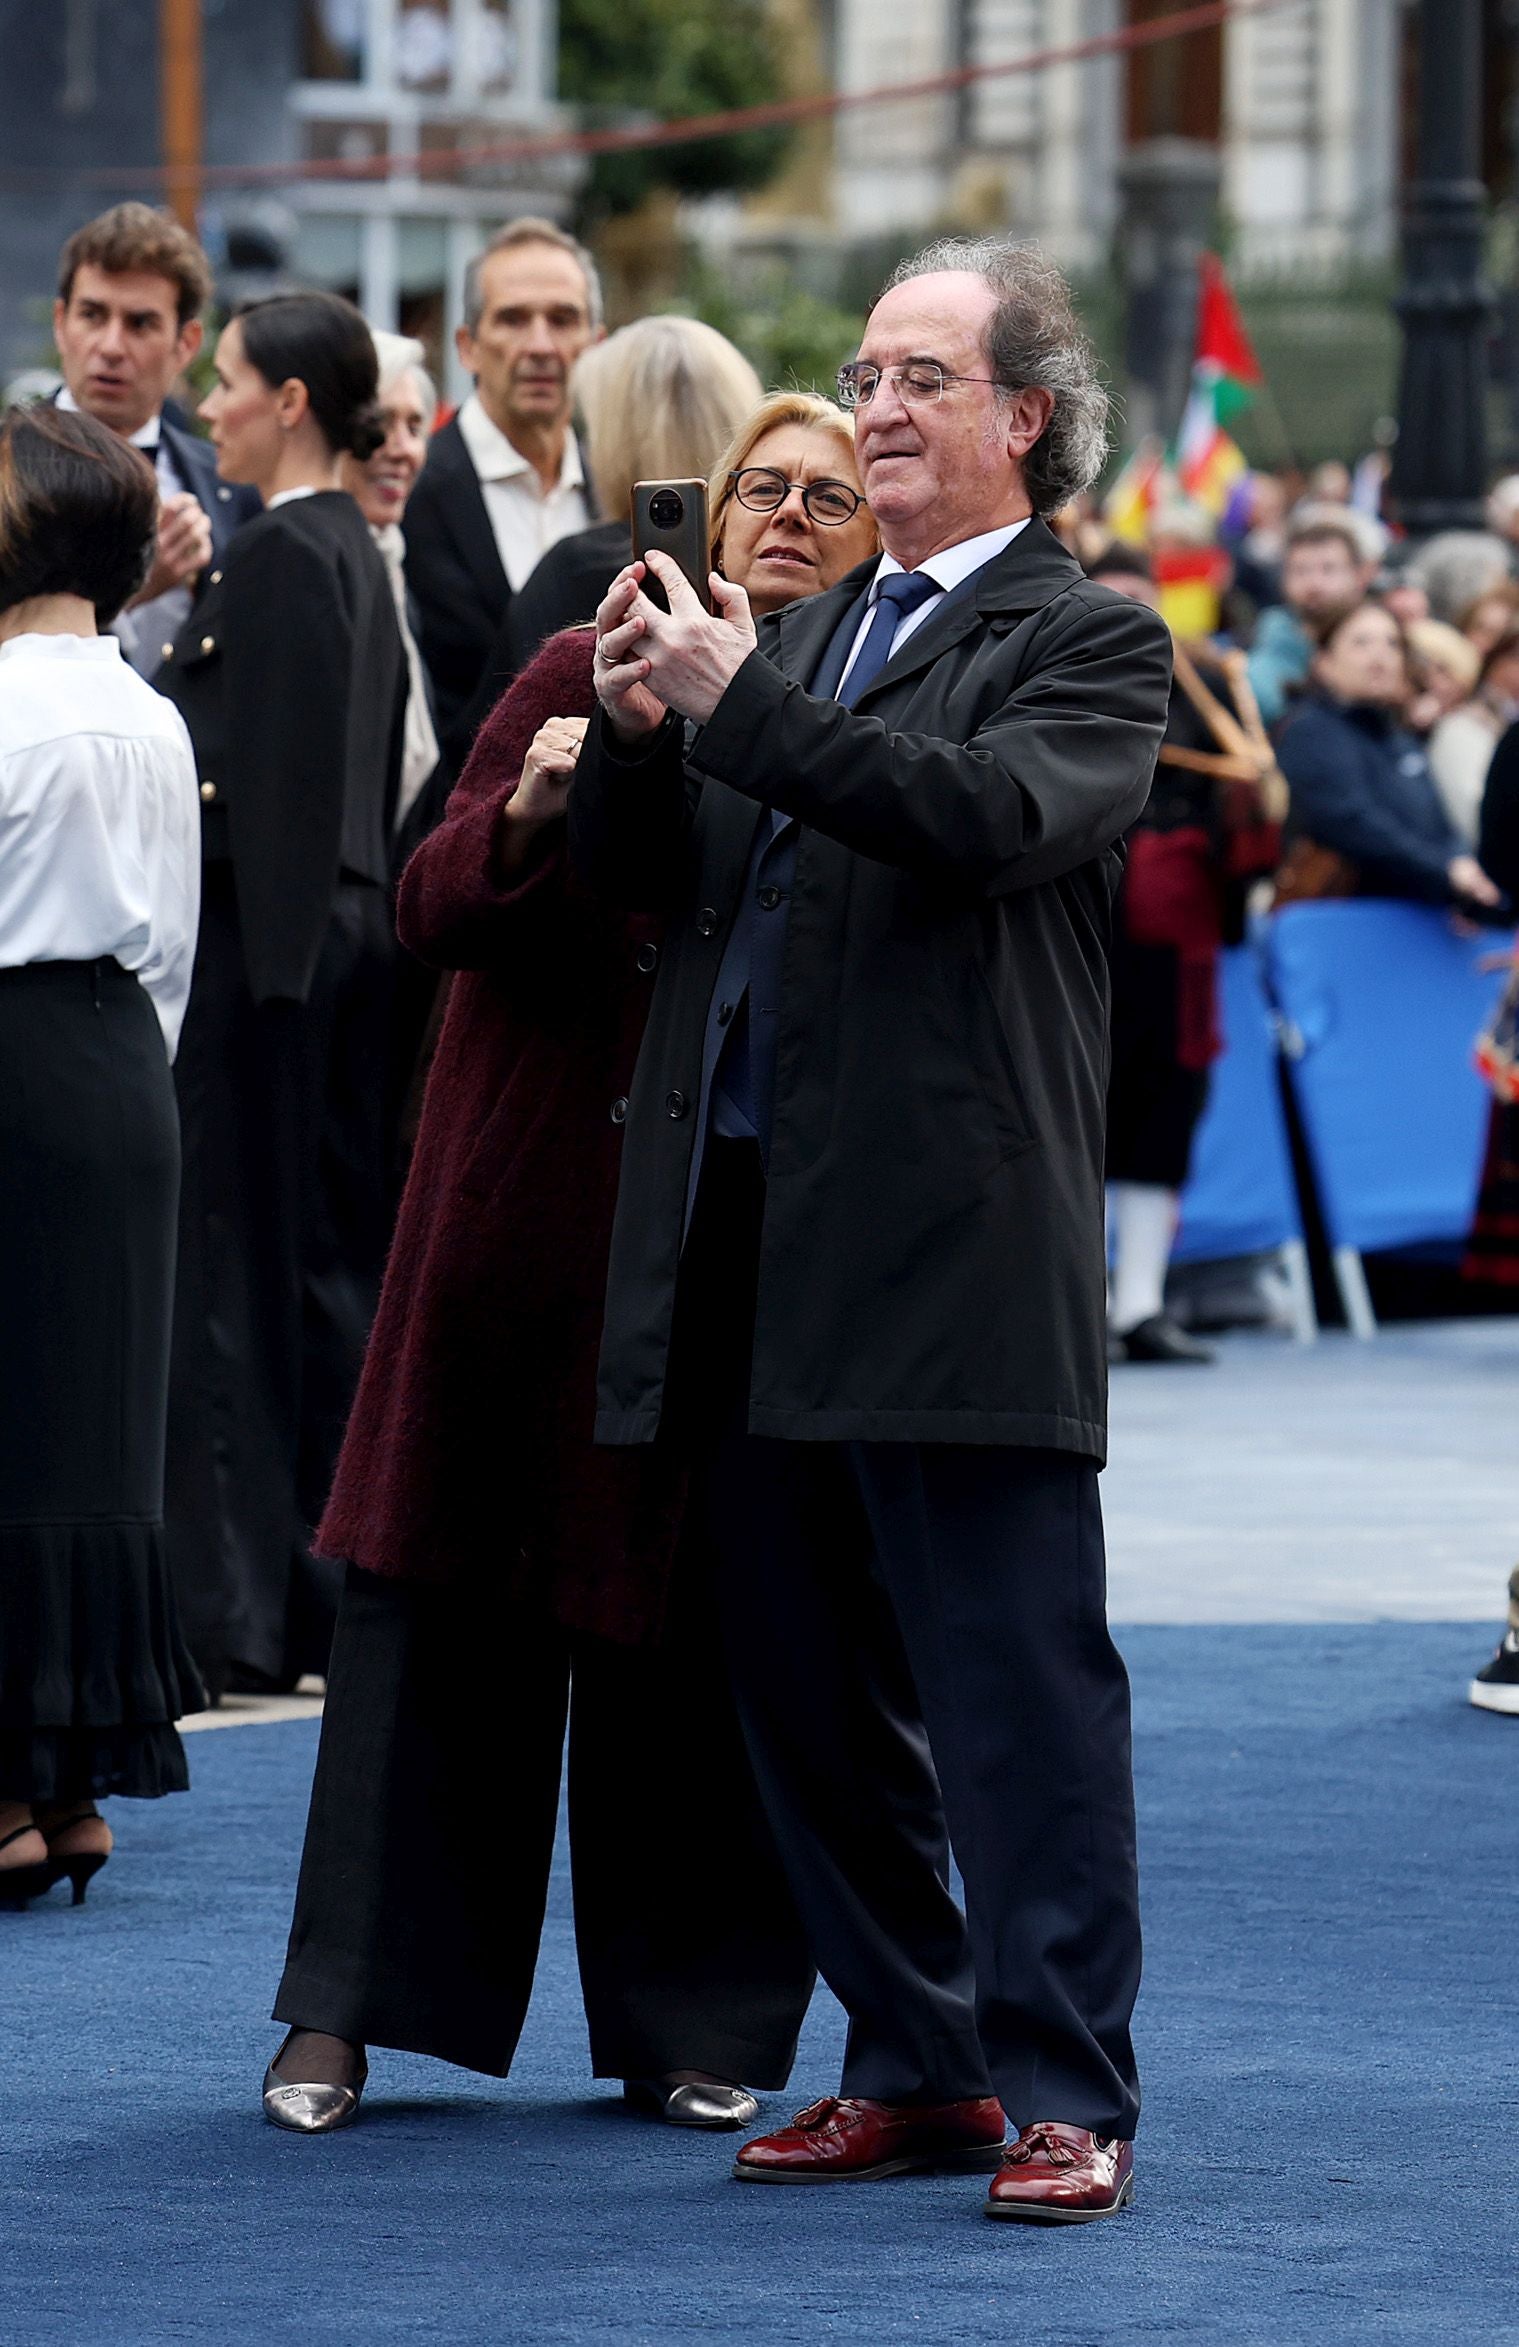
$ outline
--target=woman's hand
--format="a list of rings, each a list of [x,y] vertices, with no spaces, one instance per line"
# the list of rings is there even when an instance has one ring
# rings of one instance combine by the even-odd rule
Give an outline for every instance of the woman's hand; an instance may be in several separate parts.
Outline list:
[[[501,853],[508,872],[520,868],[537,833],[547,824],[562,815],[588,721],[580,717],[548,719],[532,738],[515,791],[505,804],[501,818]]]

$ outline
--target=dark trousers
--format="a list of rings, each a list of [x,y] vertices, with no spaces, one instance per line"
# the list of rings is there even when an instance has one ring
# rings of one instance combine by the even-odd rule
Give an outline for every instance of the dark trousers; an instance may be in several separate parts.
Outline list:
[[[820,1970],[850,2015],[843,2091],[901,2103],[998,2094],[1015,2126],[1049,2118],[1128,2138],[1135,2130],[1139,2097],[1129,2028],[1140,1963],[1127,1675],[1106,1628],[1104,1551],[1095,1467],[1067,1454],[950,1445],[785,1443],[744,1432],[748,1342],[720,1337],[711,1306],[685,1315],[683,1383],[700,1377],[690,1345],[705,1338],[709,1391],[726,1388],[729,1406],[702,1481],[712,1533],[722,1557],[721,1591],[736,1695],[758,1781]],[[732,1308],[752,1288],[758,1212],[734,1177],[732,1145],[716,1145],[688,1251],[687,1280]],[[946,1827],[966,1888],[964,1920],[948,1891]]]
[[[358,2042],[408,2049],[501,2077],[508,2072],[528,2005],[546,1902],[568,1713],[570,1839],[577,1948],[595,2075],[629,2077],[690,2068],[771,2090],[786,2084],[814,1979],[805,1939],[765,1825],[724,1684],[709,1590],[693,1559],[682,1559],[666,1645],[646,1652],[567,1632],[493,1592],[391,1582],[351,1567],[343,1591],[289,1952],[274,2017]]]

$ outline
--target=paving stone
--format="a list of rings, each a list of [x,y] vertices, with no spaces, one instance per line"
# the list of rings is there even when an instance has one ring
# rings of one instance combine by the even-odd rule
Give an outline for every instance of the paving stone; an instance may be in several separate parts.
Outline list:
[[[1112,1461],[1103,1482],[1110,1569],[1110,1607],[1115,1622],[1185,1623],[1434,1620],[1501,1621],[1508,1573],[1519,1554],[1519,1317],[1394,1326],[1366,1345],[1332,1332],[1311,1348],[1265,1334],[1223,1339],[1217,1368],[1124,1366],[1112,1372]]]

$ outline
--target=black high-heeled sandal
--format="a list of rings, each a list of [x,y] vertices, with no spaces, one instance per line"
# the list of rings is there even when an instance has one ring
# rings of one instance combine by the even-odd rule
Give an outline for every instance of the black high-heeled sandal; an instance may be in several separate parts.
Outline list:
[[[48,1861],[39,1861],[30,1865],[0,1868],[0,1908],[20,1909],[50,1888],[54,1878]],[[0,1841],[1,1851],[27,1834],[39,1830],[32,1821],[17,1827]]]
[[[49,1848],[49,1857],[45,1868],[39,1869],[46,1874],[45,1888],[49,1889],[67,1877],[72,1887],[71,1904],[76,1907],[84,1905],[89,1883],[108,1861],[112,1851],[94,1851],[55,1856],[52,1847],[54,1841],[81,1824],[94,1821],[104,1823],[97,1809],[92,1806],[42,1828]]]

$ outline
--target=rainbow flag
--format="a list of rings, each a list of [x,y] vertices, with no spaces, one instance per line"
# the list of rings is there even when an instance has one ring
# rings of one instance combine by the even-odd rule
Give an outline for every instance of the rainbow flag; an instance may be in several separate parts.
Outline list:
[[[1231,420],[1250,406],[1264,378],[1221,264],[1213,253],[1201,255],[1198,330],[1190,393],[1177,437],[1175,467],[1183,495],[1216,516],[1222,516],[1249,465],[1226,427]]]

